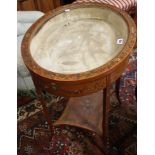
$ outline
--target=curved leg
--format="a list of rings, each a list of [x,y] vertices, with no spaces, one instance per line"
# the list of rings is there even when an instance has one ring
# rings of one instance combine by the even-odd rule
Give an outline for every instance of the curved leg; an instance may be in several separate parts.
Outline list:
[[[121,103],[119,91],[120,89],[120,85],[121,77],[120,77],[116,80],[115,85],[116,96],[117,98],[120,105]]]
[[[50,118],[50,116],[48,112],[48,108],[46,106],[46,101],[45,103],[43,92],[38,88],[36,88],[36,92],[39,100],[43,108],[43,112],[46,119],[48,123],[51,133],[52,136],[54,134],[54,130],[52,122]]]
[[[108,116],[110,108],[110,86],[109,86],[103,90],[103,121],[102,125],[103,129],[103,136],[104,146],[106,151],[106,155],[108,155],[110,150],[110,146],[109,131],[109,123]]]

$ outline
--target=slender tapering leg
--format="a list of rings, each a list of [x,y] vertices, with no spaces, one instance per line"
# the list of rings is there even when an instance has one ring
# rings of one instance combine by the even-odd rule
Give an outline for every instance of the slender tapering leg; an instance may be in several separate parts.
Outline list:
[[[102,125],[103,129],[103,137],[104,145],[106,149],[106,155],[110,154],[109,153],[110,147],[109,130],[109,125],[108,116],[110,108],[110,88],[109,86],[107,87],[103,90],[103,121]]]
[[[116,96],[117,98],[120,105],[121,103],[120,96],[119,92],[120,88],[121,77],[120,77],[116,80],[115,85]]]
[[[45,101],[44,96],[41,90],[36,88],[36,92],[39,100],[43,108],[43,112],[45,117],[47,121],[51,132],[51,136],[53,136],[54,132],[54,130],[52,122],[50,118],[50,116],[48,110],[46,106],[46,102]]]
[[[137,84],[135,90],[135,96],[137,101]]]

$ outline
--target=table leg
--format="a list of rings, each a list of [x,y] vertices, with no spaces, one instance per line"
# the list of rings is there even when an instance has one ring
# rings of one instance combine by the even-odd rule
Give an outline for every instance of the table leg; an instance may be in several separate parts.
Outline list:
[[[120,88],[121,77],[120,77],[116,80],[115,85],[116,96],[117,98],[120,105],[121,103],[120,96],[119,92]]]
[[[36,92],[39,100],[42,106],[44,115],[48,123],[51,133],[52,137],[54,133],[54,130],[52,122],[50,118],[49,111],[48,113],[48,108],[46,106],[46,102],[45,102],[43,93],[40,89],[36,89]]]
[[[110,88],[109,86],[103,90],[103,120],[102,124],[103,130],[103,136],[104,146],[106,149],[106,155],[108,155],[110,150],[110,146],[109,131],[109,125],[108,116],[110,108]]]
[[[135,96],[137,101],[137,84],[135,90]]]

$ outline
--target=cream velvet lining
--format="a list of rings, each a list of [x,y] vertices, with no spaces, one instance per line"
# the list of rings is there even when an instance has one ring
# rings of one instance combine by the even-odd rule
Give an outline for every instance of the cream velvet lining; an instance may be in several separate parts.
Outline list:
[[[67,10],[63,13],[56,16],[47,21],[42,27],[37,34],[33,37],[31,42],[30,47],[31,54],[34,60],[42,67],[53,72],[66,74],[79,73],[91,70],[103,65],[112,59],[120,52],[124,45],[127,39],[128,35],[128,28],[126,23],[122,17],[109,9],[93,8],[77,8],[79,9]],[[121,44],[117,43],[120,38],[122,40]]]

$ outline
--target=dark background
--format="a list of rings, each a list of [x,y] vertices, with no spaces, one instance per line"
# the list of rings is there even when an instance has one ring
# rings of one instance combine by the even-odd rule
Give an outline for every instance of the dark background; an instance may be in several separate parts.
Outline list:
[[[76,0],[61,0],[61,1],[63,5],[71,3],[75,1]]]

